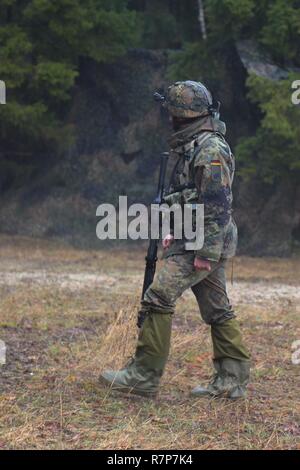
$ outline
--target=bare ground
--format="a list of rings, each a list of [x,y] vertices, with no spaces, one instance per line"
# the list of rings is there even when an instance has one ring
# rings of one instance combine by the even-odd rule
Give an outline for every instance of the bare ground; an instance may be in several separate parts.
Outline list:
[[[102,389],[97,383],[97,376],[104,367],[121,366],[133,352],[136,335],[135,316],[141,289],[144,252],[104,251],[79,251],[54,243],[18,238],[0,237],[0,338],[7,344],[7,364],[0,367],[0,449],[108,449],[163,449],[300,449],[300,365],[293,365],[291,359],[293,341],[300,339],[299,301],[300,297],[300,259],[274,259],[237,258],[234,263],[234,283],[228,283],[230,295],[242,325],[245,339],[251,351],[253,362],[252,379],[247,400],[232,403],[225,400],[190,399],[189,393],[192,386],[209,379],[211,372],[211,347],[208,327],[200,321],[196,304],[191,293],[186,293],[179,302],[174,320],[172,351],[158,399],[150,400],[124,396]],[[232,268],[228,266],[228,276],[230,280]]]

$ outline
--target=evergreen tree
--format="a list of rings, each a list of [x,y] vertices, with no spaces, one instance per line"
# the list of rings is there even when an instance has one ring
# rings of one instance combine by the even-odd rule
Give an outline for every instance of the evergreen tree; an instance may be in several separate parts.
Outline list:
[[[50,0],[0,0],[0,78],[6,82],[8,103],[0,108],[1,125],[0,129],[2,142],[8,147],[17,148],[16,140],[21,142],[22,152],[32,151],[37,146],[48,146],[67,143],[70,129],[63,125],[75,80],[80,72],[80,59],[87,58],[103,63],[112,62],[127,51],[128,47],[135,44],[138,36],[136,12],[127,10],[127,0]]]

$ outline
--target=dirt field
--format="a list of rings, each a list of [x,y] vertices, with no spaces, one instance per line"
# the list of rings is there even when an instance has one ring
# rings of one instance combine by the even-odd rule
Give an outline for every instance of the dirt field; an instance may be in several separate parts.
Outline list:
[[[102,389],[97,383],[97,377],[102,368],[123,365],[133,352],[136,333],[135,316],[141,289],[144,260],[144,252],[102,251],[79,251],[49,242],[7,237],[0,237],[0,337],[7,345],[7,364],[0,367],[0,449],[272,449],[300,449],[300,366],[292,363],[292,343],[300,338],[300,259],[269,259],[237,258],[234,263],[234,284],[229,283],[229,293],[243,327],[245,339],[253,357],[252,379],[247,400],[232,402],[226,400],[190,399],[189,392],[193,386],[209,379],[211,372],[211,347],[208,327],[200,320],[196,304],[191,293],[186,293],[178,303],[174,323],[171,355],[158,398],[154,400],[129,397]],[[228,276],[230,280],[232,268],[228,266]]]

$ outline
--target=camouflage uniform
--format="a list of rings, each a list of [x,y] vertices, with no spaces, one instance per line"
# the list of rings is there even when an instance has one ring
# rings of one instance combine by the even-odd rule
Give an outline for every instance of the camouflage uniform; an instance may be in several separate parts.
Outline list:
[[[175,310],[176,301],[186,289],[191,288],[197,300],[203,320],[210,325],[213,346],[216,375],[208,387],[196,387],[192,393],[197,396],[206,395],[219,395],[237,398],[244,395],[249,375],[249,356],[242,342],[240,330],[226,293],[225,263],[227,259],[234,255],[237,243],[237,230],[232,215],[232,185],[234,173],[234,158],[229,146],[225,140],[225,125],[216,117],[206,113],[212,103],[211,96],[202,84],[192,85],[196,82],[178,82],[171,90],[167,105],[171,115],[193,118],[196,112],[198,119],[175,133],[170,141],[171,149],[177,156],[177,170],[170,192],[165,198],[168,204],[203,203],[205,209],[204,224],[204,243],[202,248],[196,252],[186,251],[185,246],[186,240],[175,240],[164,255],[163,265],[143,297],[140,315],[146,318],[140,333],[135,358],[123,371],[102,373],[101,380],[114,388],[139,394],[150,395],[155,394],[168,357],[170,344],[172,316]],[[211,261],[211,271],[195,270],[194,265],[195,256]]]

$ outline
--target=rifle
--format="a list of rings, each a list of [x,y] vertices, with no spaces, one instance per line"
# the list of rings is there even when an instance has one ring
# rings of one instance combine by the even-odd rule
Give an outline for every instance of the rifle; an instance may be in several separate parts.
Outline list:
[[[159,239],[150,239],[149,244],[145,261],[146,261],[142,294],[142,300],[146,291],[153,281],[156,269],[157,255]],[[159,177],[157,192],[155,199],[152,203],[160,205],[163,201],[163,197],[165,188],[165,179],[168,160],[169,156],[169,152],[165,152],[161,154]],[[144,318],[141,314],[139,314],[137,326],[140,328],[143,324]]]

